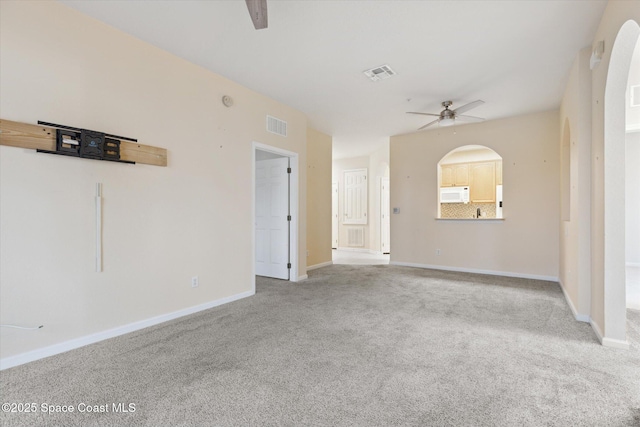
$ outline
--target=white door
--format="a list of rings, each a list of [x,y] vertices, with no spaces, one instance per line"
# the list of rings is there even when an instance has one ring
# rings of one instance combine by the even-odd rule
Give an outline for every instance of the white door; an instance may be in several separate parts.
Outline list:
[[[339,209],[338,202],[339,204],[338,184],[336,183],[332,183],[332,249],[338,249],[339,221]]]
[[[367,169],[359,169],[355,170],[344,170],[344,184],[343,188],[344,194],[344,202],[343,209],[344,213],[343,224],[367,224]]]
[[[381,210],[381,251],[384,253],[390,253],[390,189],[389,178],[381,178],[381,204],[380,202]]]
[[[286,157],[256,161],[256,274],[281,279],[289,279],[289,175],[288,170],[290,160]]]

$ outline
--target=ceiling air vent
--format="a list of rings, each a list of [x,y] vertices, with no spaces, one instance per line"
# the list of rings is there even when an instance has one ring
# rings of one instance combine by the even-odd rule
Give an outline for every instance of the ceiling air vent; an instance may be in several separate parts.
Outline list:
[[[267,115],[267,131],[276,134],[286,137],[287,135],[287,122],[271,116]]]
[[[392,70],[390,66],[385,64],[375,68],[368,70],[364,71],[364,73],[367,77],[373,81],[377,81],[386,79],[392,76],[396,75],[396,72]]]

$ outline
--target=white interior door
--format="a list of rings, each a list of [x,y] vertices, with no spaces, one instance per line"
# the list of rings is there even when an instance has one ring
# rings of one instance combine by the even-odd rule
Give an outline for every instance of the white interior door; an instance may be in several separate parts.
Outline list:
[[[344,202],[343,209],[344,213],[343,224],[367,224],[367,210],[368,206],[367,197],[367,169],[358,169],[354,170],[344,170],[344,182],[343,186],[344,196]]]
[[[289,279],[289,175],[287,171],[290,162],[287,157],[256,161],[256,274],[264,276],[282,279]]]
[[[381,196],[380,200],[381,212],[380,216],[381,220],[381,251],[384,253],[390,253],[390,187],[389,178],[381,178]]]
[[[338,249],[339,221],[339,209],[338,202],[339,204],[338,184],[336,183],[332,183],[332,249]]]

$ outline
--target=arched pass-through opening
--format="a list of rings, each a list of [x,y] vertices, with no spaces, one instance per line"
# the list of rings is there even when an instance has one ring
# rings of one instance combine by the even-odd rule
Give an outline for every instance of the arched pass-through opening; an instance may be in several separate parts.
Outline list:
[[[626,332],[625,214],[625,99],[633,51],[640,35],[640,26],[632,19],[622,25],[612,48],[606,83],[604,105],[604,317],[603,345],[622,347],[628,347]]]
[[[626,104],[626,144],[625,163],[625,214],[626,218],[625,229],[626,283],[626,303],[627,309],[635,310],[634,314],[627,311],[628,318],[631,314],[635,319],[640,320],[640,238],[640,195],[640,140],[640,39],[636,44],[632,59],[629,77]]]
[[[503,219],[503,202],[502,157],[492,149],[482,145],[464,145],[456,148],[445,155],[438,163],[437,196],[438,204],[437,219],[477,219],[481,220],[490,219]]]

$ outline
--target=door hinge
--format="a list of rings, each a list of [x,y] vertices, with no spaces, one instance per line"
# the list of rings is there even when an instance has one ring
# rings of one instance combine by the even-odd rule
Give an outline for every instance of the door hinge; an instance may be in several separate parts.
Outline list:
[[[292,171],[291,167],[288,167],[287,169],[287,173],[292,173]]]
[[[291,221],[292,219],[291,215],[288,215],[287,218],[288,221]]]
[[[287,266],[288,269],[291,269],[291,263],[288,263]]]

